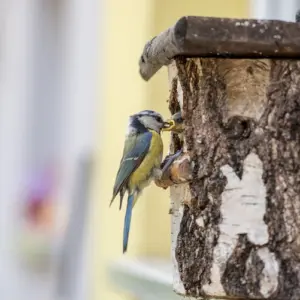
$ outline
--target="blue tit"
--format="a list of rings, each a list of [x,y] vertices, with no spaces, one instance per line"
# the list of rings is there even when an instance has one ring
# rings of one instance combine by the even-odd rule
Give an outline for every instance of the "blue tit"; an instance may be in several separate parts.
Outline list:
[[[127,131],[123,153],[113,190],[113,195],[110,204],[110,206],[119,192],[120,194],[120,210],[121,208],[124,195],[127,190],[128,195],[127,206],[125,215],[123,235],[123,254],[127,251],[128,242],[130,227],[132,212],[134,206],[143,189],[148,186],[153,179],[160,178],[161,174],[160,166],[163,152],[163,144],[160,133],[163,128],[169,126],[169,123],[165,123],[161,115],[155,111],[145,110],[130,116],[129,120],[128,131]]]
[[[182,154],[183,140],[183,133],[185,128],[184,124],[184,120],[182,116],[181,111],[179,111],[171,116],[171,118],[166,120],[166,125],[165,125],[163,130],[165,131],[169,131],[178,135],[177,136],[178,141],[176,144],[176,148],[177,148],[181,149],[179,150],[174,154],[168,154],[165,158],[162,164],[162,173],[163,175],[166,171],[177,158]]]
[[[170,131],[179,134],[183,132],[184,130],[184,120],[183,120],[181,112],[180,111],[172,115],[170,119],[166,120],[166,123],[169,123],[169,126],[164,129],[166,131]]]

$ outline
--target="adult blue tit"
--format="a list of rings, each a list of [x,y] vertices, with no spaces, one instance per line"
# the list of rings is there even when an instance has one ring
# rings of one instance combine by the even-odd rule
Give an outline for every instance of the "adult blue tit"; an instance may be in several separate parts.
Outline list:
[[[163,144],[160,133],[163,128],[169,126],[169,124],[165,123],[161,115],[155,111],[145,110],[129,117],[129,123],[124,146],[123,153],[113,190],[113,195],[110,204],[110,206],[119,192],[120,196],[120,210],[121,208],[124,195],[127,190],[128,195],[127,206],[125,215],[123,235],[123,254],[127,251],[128,242],[130,227],[132,212],[132,210],[140,194],[145,187],[149,185],[152,179],[156,178],[160,178],[161,174],[160,166],[163,152]]]

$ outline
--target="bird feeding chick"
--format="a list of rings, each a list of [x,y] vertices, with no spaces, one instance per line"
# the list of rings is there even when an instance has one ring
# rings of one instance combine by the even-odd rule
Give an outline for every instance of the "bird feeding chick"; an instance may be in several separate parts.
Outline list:
[[[168,125],[170,126],[165,126],[164,131],[169,131],[174,133],[177,134],[181,145],[183,142],[183,136],[182,134],[184,130],[184,120],[182,116],[181,111],[179,111],[171,116],[171,118],[166,120],[166,123],[170,124]],[[168,154],[165,158],[161,166],[163,175],[172,164],[182,153],[182,148],[175,153],[173,154]]]
[[[162,172],[160,168],[163,152],[163,143],[160,135],[162,130],[168,129],[171,125],[169,122],[165,122],[160,114],[151,110],[144,110],[129,117],[129,124],[124,146],[123,153],[113,190],[113,195],[110,204],[110,206],[119,192],[120,196],[120,210],[121,208],[124,195],[126,191],[128,194],[123,233],[123,253],[127,252],[132,210],[143,189],[148,186],[153,179],[160,179]]]

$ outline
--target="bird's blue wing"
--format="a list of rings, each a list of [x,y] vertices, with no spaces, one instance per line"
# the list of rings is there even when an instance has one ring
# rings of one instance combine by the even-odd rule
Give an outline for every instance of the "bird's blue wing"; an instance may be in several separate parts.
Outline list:
[[[152,136],[152,132],[146,132],[135,135],[127,137],[124,147],[123,155],[117,175],[114,186],[112,199],[109,205],[111,205],[114,199],[121,189],[125,186],[128,181],[129,177],[139,165],[140,165],[148,151],[150,146]]]

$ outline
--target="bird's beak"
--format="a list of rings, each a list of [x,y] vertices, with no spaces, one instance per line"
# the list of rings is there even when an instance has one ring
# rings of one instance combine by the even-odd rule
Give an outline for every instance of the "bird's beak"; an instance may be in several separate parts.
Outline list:
[[[166,121],[165,121],[163,125],[162,131],[172,131],[172,130],[175,126],[175,121],[171,119]]]

